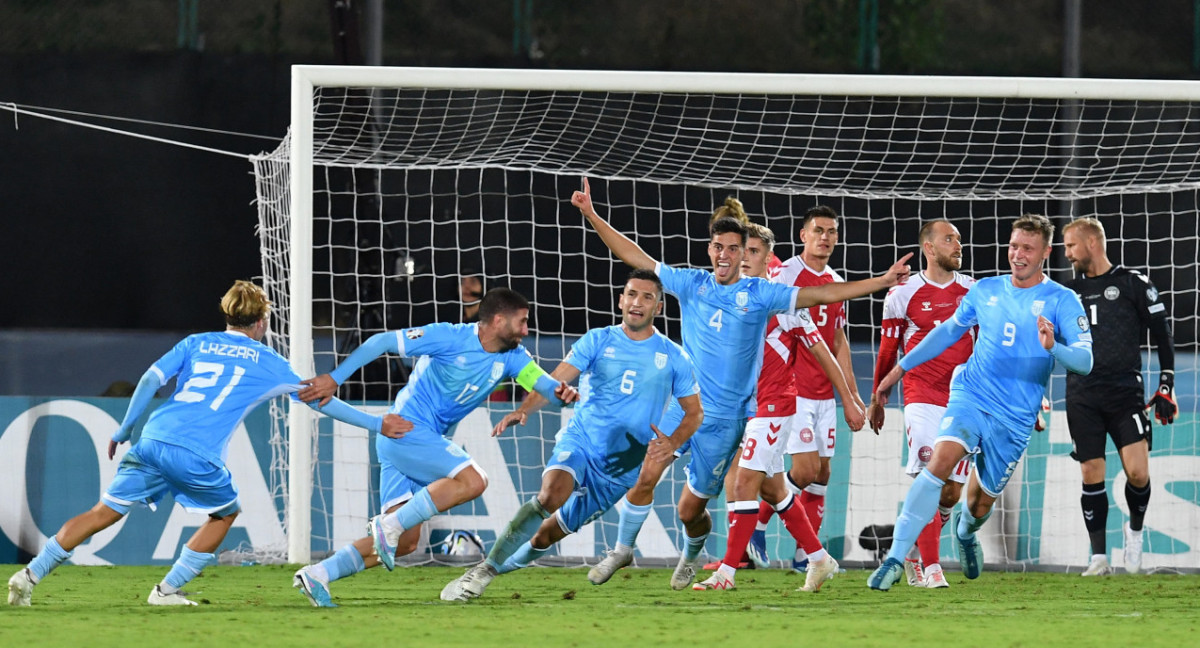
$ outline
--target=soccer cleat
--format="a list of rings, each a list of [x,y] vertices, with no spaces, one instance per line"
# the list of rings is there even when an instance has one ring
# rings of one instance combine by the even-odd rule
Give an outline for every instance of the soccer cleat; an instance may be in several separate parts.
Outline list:
[[[327,584],[320,581],[311,575],[308,565],[295,572],[293,580],[293,587],[297,588],[309,601],[315,607],[323,607],[332,608],[338,606],[332,602]]]
[[[703,581],[693,584],[692,589],[696,591],[721,590],[731,590],[736,589],[733,579],[727,576],[721,571],[715,571],[711,576]]]
[[[589,570],[587,578],[594,585],[601,585],[607,582],[618,570],[631,564],[633,559],[633,550],[616,548],[608,551],[603,559]]]
[[[1088,566],[1082,574],[1083,577],[1103,576],[1110,575],[1114,572],[1105,555],[1101,554],[1096,554],[1092,556]]]
[[[965,538],[959,536],[957,531],[959,524],[959,514],[955,513],[953,527],[953,534],[958,546],[960,563],[963,574],[969,579],[975,579],[979,577],[984,565],[983,549],[974,533]]]
[[[923,587],[932,589],[941,588],[949,588],[944,572],[939,565],[932,565],[923,571],[925,578]]]
[[[395,564],[395,552],[396,548],[395,543],[389,543],[386,532],[383,526],[382,521],[385,514],[381,514],[374,517],[370,522],[369,531],[373,544],[373,548],[382,565],[389,571],[393,571]]]
[[[886,591],[899,581],[904,572],[904,567],[900,560],[889,557],[868,577],[868,588],[880,591]]]
[[[1132,531],[1128,522],[1123,526],[1125,544],[1124,549],[1125,569],[1128,573],[1135,574],[1141,570],[1141,564],[1144,535],[1144,530]]]
[[[809,564],[807,553],[802,548],[797,548],[795,556],[792,561],[792,570],[797,573],[803,574],[807,572]]]
[[[908,585],[915,587],[925,587],[925,575],[920,561],[909,558],[906,558],[904,562],[904,570]]]
[[[747,547],[746,553],[755,567],[765,569],[770,567],[770,562],[766,548],[766,536],[764,530],[755,530]]]
[[[11,606],[30,606],[32,593],[34,586],[32,575],[28,568],[22,568],[9,579],[8,584],[8,604]]]
[[[696,573],[696,561],[687,561],[685,556],[681,555],[680,559],[670,579],[670,585],[673,590],[683,590],[689,587],[695,579]]]
[[[800,588],[796,591],[813,592],[819,591],[823,583],[831,579],[838,572],[839,566],[838,562],[831,556],[827,555],[823,560],[816,562],[810,562],[806,575],[805,585]]]
[[[147,603],[151,605],[164,606],[197,606],[198,603],[187,598],[183,591],[177,591],[169,594],[162,592],[161,585],[156,585],[147,599]]]
[[[484,561],[470,568],[464,574],[447,584],[440,593],[440,599],[444,601],[467,601],[481,596],[487,587],[497,574],[497,570]]]

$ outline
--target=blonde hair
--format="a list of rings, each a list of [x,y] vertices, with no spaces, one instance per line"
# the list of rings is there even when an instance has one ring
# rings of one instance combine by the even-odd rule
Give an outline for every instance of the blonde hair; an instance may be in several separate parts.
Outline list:
[[[238,328],[248,328],[269,315],[271,303],[267,298],[264,289],[249,281],[237,280],[221,299],[220,308],[225,317],[227,325]]]
[[[1106,235],[1103,226],[1099,220],[1091,217],[1083,217],[1075,220],[1069,223],[1061,229],[1064,234],[1068,231],[1078,228],[1085,235],[1096,236],[1102,245],[1106,243]]]
[[[716,209],[710,219],[710,225],[720,219],[725,217],[732,218],[744,224],[750,223],[749,218],[745,211],[743,203],[733,196],[728,196],[722,205]]]
[[[759,238],[763,243],[767,253],[771,252],[776,242],[775,237],[772,231],[764,225],[749,222],[746,226],[748,238]]]
[[[1053,238],[1055,227],[1047,217],[1043,215],[1030,213],[1026,213],[1014,221],[1012,227],[1012,231],[1020,230],[1040,235],[1046,245],[1050,244]]]

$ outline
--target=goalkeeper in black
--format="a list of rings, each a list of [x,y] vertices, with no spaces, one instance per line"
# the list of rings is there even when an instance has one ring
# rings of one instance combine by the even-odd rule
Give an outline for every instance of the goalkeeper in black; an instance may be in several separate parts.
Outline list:
[[[1081,463],[1083,481],[1081,505],[1093,555],[1083,576],[1107,575],[1113,572],[1107,557],[1106,533],[1109,502],[1105,484],[1106,435],[1112,438],[1120,456],[1127,479],[1125,495],[1130,517],[1124,528],[1124,567],[1128,573],[1137,573],[1141,567],[1144,517],[1151,494],[1148,460],[1152,437],[1147,410],[1152,408],[1157,421],[1170,425],[1179,411],[1174,399],[1174,347],[1167,309],[1149,278],[1141,273],[1110,263],[1106,253],[1106,237],[1101,223],[1093,218],[1078,218],[1063,228],[1065,255],[1079,275],[1065,284],[1080,295],[1093,335],[1094,366],[1090,375],[1068,373],[1066,396],[1068,424],[1073,445],[1072,457]],[[1148,330],[1157,351],[1161,371],[1157,390],[1147,404],[1142,380],[1141,349]]]

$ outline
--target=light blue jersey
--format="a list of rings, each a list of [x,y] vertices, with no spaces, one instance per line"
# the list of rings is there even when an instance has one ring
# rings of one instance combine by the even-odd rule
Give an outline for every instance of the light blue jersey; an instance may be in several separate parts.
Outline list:
[[[1008,429],[1029,431],[1034,425],[1055,359],[1040,343],[1037,324],[1038,314],[1053,322],[1058,343],[1071,347],[1091,348],[1091,337],[1086,316],[1077,293],[1047,278],[1034,287],[1024,289],[1013,286],[1011,274],[981,279],[969,290],[953,316],[955,323],[962,327],[980,326],[976,345],[971,357],[951,385],[951,400],[970,399],[983,411],[998,419]]]
[[[397,395],[390,411],[421,427],[426,427],[445,435],[450,428],[485,401],[499,383],[506,379],[516,377],[529,366],[537,366],[523,345],[509,351],[494,353],[484,350],[479,337],[477,324],[456,324],[434,323],[425,326],[394,331],[395,345],[387,350],[404,357],[418,357],[407,384]],[[347,361],[330,374],[340,384],[362,365]]]
[[[166,403],[154,410],[141,433],[141,440],[153,440],[185,448],[214,463],[223,464],[229,440],[241,420],[260,403],[276,396],[297,391],[301,381],[284,358],[269,347],[235,331],[196,334],[186,337],[150,367],[162,383],[177,375],[177,388]]]
[[[793,311],[799,288],[774,283],[762,278],[743,277],[732,285],[720,285],[711,272],[699,269],[676,268],[658,262],[655,269],[666,290],[679,300],[682,313],[682,345],[697,367],[705,418],[745,419],[753,395],[762,361],[762,352],[768,321],[773,314]]]
[[[580,400],[564,434],[578,434],[587,446],[588,453],[602,462],[602,473],[617,480],[632,473],[631,486],[644,459],[646,447],[654,437],[650,425],[658,425],[670,401],[698,394],[699,388],[692,362],[681,347],[657,332],[646,340],[636,341],[629,338],[619,324],[589,331],[575,343],[564,361],[580,370]]]

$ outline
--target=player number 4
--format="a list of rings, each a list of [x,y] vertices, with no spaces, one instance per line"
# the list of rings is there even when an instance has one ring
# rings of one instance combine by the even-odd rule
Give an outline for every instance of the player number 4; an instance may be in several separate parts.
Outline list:
[[[709,326],[715,328],[719,333],[721,330],[723,325],[722,321],[723,315],[723,311],[719,310],[716,310],[710,319],[708,323]]]
[[[183,402],[196,403],[204,401],[207,395],[200,391],[213,387],[218,383],[225,370],[225,366],[221,364],[208,362],[196,362],[193,366],[193,375],[184,385],[183,389],[174,396],[174,400]],[[241,367],[234,367],[234,371],[225,385],[209,405],[210,409],[216,411],[238,383],[246,370]]]

